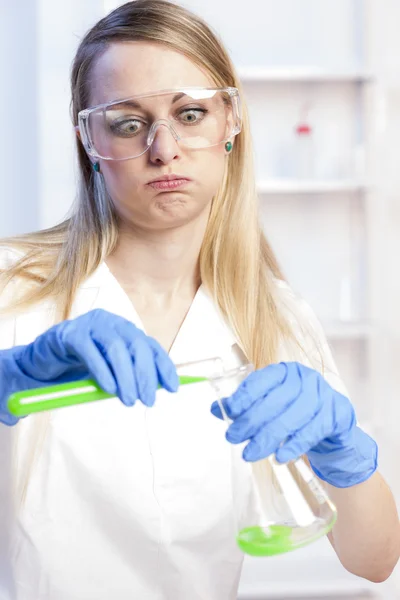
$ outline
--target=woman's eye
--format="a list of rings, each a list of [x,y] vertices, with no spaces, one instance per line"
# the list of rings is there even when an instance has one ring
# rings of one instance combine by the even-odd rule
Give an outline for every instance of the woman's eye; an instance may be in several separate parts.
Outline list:
[[[181,112],[179,116],[180,116],[181,120],[186,124],[194,124],[198,122],[203,119],[207,111],[203,109],[186,109]]]
[[[124,119],[126,120],[115,121],[109,125],[112,132],[116,135],[127,136],[133,136],[139,133],[144,125],[142,122],[136,119]]]

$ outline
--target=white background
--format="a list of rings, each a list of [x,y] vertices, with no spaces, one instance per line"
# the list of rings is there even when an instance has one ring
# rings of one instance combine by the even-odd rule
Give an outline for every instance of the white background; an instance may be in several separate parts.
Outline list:
[[[360,419],[373,433],[381,444],[381,468],[400,499],[400,478],[397,465],[400,447],[398,437],[400,366],[400,276],[397,265],[400,254],[399,204],[400,180],[399,158],[400,110],[400,2],[394,0],[217,0],[186,0],[184,5],[197,11],[219,32],[242,76],[251,114],[262,215],[265,229],[290,282],[308,299],[326,326],[339,364],[357,407]],[[61,220],[69,210],[75,194],[74,141],[69,112],[69,68],[80,37],[101,15],[122,2],[107,0],[0,0],[1,147],[0,152],[0,237],[50,226]],[[286,599],[300,592],[308,598],[332,589],[342,593],[371,588],[376,595],[386,600],[400,598],[400,575],[398,570],[384,586],[370,586],[344,571],[325,540],[309,548],[284,557],[246,562],[241,590],[242,598],[272,598],[275,593]],[[310,105],[309,119],[313,126],[314,166],[312,181],[298,182],[300,150],[294,132],[303,104]],[[324,193],[324,185],[333,186],[334,192]],[[282,81],[276,82],[278,68]],[[307,81],[317,71],[312,84]]]

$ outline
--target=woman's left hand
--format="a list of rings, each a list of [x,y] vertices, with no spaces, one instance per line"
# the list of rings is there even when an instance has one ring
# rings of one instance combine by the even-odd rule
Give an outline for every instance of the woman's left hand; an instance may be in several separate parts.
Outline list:
[[[233,395],[222,400],[227,415],[232,421],[226,433],[227,440],[235,444],[249,441],[242,454],[246,461],[256,461],[275,453],[278,462],[286,462],[307,454],[313,469],[320,478],[337,487],[347,487],[363,482],[373,474],[377,467],[377,446],[374,440],[357,426],[354,408],[348,398],[333,389],[319,372],[296,362],[282,363],[265,367],[250,374]],[[213,402],[211,410],[216,417],[223,418],[217,402]]]

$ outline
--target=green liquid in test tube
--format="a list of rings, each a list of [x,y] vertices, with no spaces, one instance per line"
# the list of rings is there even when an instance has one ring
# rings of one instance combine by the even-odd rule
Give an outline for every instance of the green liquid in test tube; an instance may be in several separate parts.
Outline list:
[[[116,396],[106,392],[93,380],[89,379],[40,388],[22,391],[12,394],[8,400],[8,408],[11,414],[20,418],[34,413],[102,400],[113,398]],[[179,385],[185,385],[207,381],[207,377],[199,375],[179,375]],[[176,366],[178,371],[184,367],[187,371],[191,363]]]

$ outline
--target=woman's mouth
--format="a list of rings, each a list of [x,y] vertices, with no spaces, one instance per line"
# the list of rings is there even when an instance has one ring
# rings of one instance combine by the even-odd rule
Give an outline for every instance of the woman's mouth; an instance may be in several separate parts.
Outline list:
[[[148,185],[157,190],[166,191],[174,190],[188,184],[190,180],[182,178],[183,179],[161,180],[157,180],[149,183]]]
[[[148,183],[148,185],[157,190],[164,191],[172,191],[183,186],[188,184],[191,180],[188,178],[179,174],[164,174],[166,175],[161,175]]]

